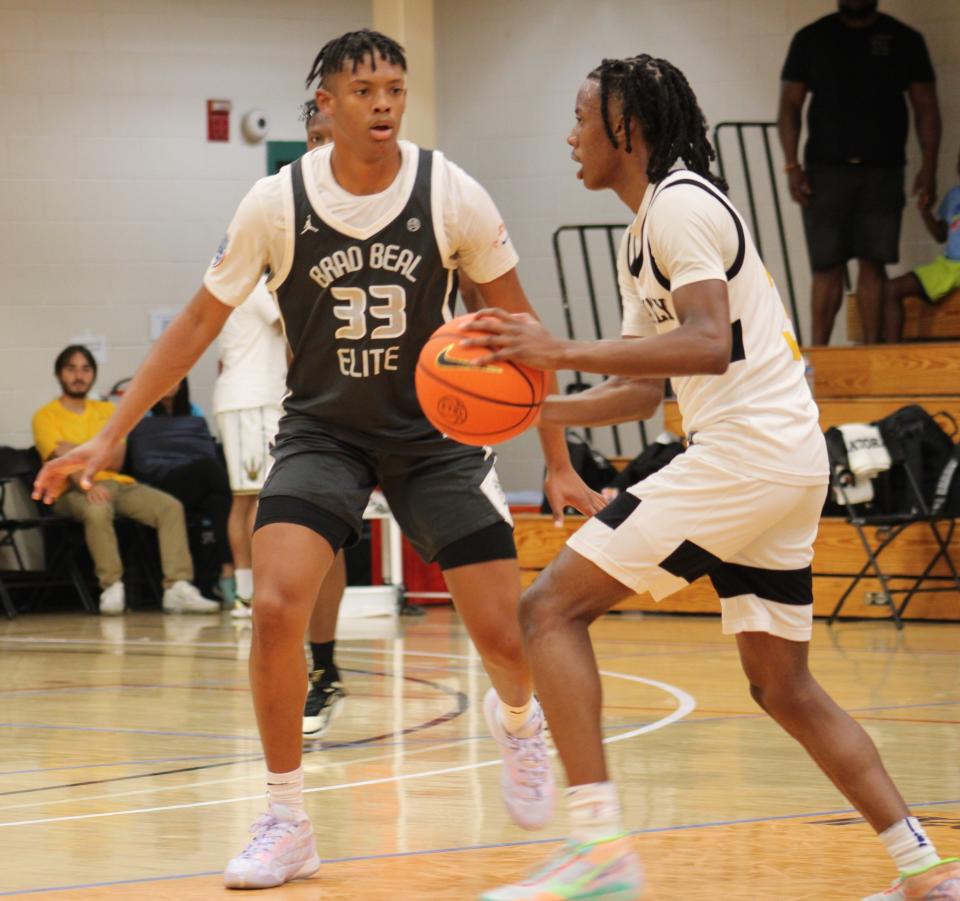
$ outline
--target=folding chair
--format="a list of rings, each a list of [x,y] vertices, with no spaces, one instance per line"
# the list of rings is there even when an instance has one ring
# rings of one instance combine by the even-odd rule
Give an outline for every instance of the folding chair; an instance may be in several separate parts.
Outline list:
[[[17,612],[10,594],[11,589],[32,588],[36,599],[38,589],[67,585],[73,586],[86,612],[95,613],[97,609],[76,560],[76,554],[84,544],[73,520],[51,513],[30,498],[30,488],[41,461],[35,450],[0,447],[0,550],[6,549],[16,565],[16,569],[0,569],[0,605],[8,618],[13,619]],[[44,569],[40,570],[29,568],[17,542],[18,535],[38,531],[44,539]],[[10,516],[7,511],[12,492],[23,487],[24,506],[31,512],[25,516]]]
[[[953,591],[960,593],[960,576],[950,553],[950,545],[957,521],[953,515],[942,512],[942,504],[935,510],[926,500],[922,487],[912,466],[908,465],[905,451],[901,442],[884,435],[886,446],[891,458],[890,477],[902,478],[911,502],[911,509],[903,512],[876,512],[870,504],[850,503],[847,488],[841,475],[846,467],[834,456],[834,448],[829,441],[831,474],[831,484],[843,502],[848,522],[856,531],[864,549],[867,559],[840,597],[826,622],[830,625],[837,619],[848,597],[864,578],[876,578],[880,584],[883,603],[888,606],[897,629],[903,629],[903,614],[912,599],[920,593]],[[915,524],[925,524],[934,540],[935,551],[918,575],[884,572],[880,560],[881,555],[906,529]],[[942,559],[950,575],[934,575],[933,570]],[[876,541],[872,543],[866,532],[876,527]],[[908,582],[907,588],[893,588],[891,582]],[[899,605],[894,602],[894,594],[904,596]]]

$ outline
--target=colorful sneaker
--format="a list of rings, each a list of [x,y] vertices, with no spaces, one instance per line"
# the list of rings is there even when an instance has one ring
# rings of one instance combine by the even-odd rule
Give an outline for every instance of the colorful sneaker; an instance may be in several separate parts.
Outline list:
[[[518,883],[494,889],[480,896],[479,901],[594,901],[636,901],[641,898],[644,886],[643,871],[629,837],[620,835],[610,839],[581,844],[568,843],[544,865]]]
[[[928,868],[918,871],[905,872],[886,891],[866,897],[862,901],[960,901],[960,858],[947,858]]]
[[[235,619],[250,619],[252,616],[252,599],[240,597],[238,594],[235,599],[233,607],[230,613],[231,617]]]
[[[312,828],[309,819],[296,820],[289,809],[280,805],[274,805],[249,828],[255,836],[241,854],[229,861],[224,874],[226,888],[239,889],[258,889],[278,886],[294,879],[312,876],[320,868],[321,862],[316,850]]]
[[[484,713],[487,725],[499,747],[503,760],[500,783],[504,802],[513,820],[524,829],[533,830],[541,828],[549,822],[553,812],[555,796],[555,785],[544,736],[545,720],[539,705],[523,730],[524,735],[515,735],[507,731],[502,724],[499,713],[499,699],[495,689],[490,688],[484,699]]]
[[[303,736],[320,737],[325,733],[334,719],[340,712],[347,693],[338,679],[324,678],[329,670],[317,669],[308,674],[310,685],[304,708],[302,730]]]

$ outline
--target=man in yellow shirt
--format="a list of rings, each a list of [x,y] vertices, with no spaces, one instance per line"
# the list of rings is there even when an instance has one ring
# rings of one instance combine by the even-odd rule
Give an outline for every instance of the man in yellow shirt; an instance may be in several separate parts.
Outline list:
[[[164,593],[162,604],[165,612],[204,613],[220,610],[217,602],[205,599],[192,583],[193,565],[189,550],[182,504],[169,494],[141,484],[119,471],[123,465],[124,447],[119,445],[109,468],[96,473],[94,486],[84,493],[72,478],[73,486],[57,500],[54,509],[83,523],[86,540],[101,588],[99,612],[109,615],[121,614],[125,607],[123,572],[113,521],[117,513],[157,529],[163,576]],[[62,455],[97,434],[113,414],[114,404],[87,398],[97,376],[97,364],[89,349],[81,345],[70,345],[59,354],[55,363],[55,373],[62,390],[61,396],[39,409],[32,419],[34,441],[43,461]]]

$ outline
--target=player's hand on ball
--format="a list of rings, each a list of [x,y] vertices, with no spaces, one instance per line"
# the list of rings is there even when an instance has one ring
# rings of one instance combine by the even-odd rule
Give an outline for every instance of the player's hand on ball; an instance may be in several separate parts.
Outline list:
[[[461,342],[463,346],[489,348],[491,352],[475,360],[476,365],[485,365],[498,360],[514,360],[540,369],[549,370],[561,368],[564,342],[556,338],[537,320],[527,313],[511,314],[499,308],[479,310],[471,324],[471,331],[485,331],[485,336],[472,335]]]

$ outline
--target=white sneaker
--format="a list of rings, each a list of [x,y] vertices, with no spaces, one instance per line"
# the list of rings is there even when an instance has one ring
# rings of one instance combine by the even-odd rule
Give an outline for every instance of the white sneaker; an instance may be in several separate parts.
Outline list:
[[[125,607],[125,590],[123,582],[118,580],[101,592],[99,600],[99,611],[101,615],[111,616],[123,614]]]
[[[229,861],[224,873],[225,887],[236,889],[254,889],[274,887],[294,879],[312,876],[320,868],[321,862],[315,847],[313,832],[309,819],[296,820],[289,809],[281,805],[274,805],[249,828],[255,836],[241,854]]]
[[[175,581],[172,586],[164,591],[162,605],[164,612],[173,613],[214,613],[220,611],[220,606],[218,602],[203,597],[195,586],[184,580]]]
[[[238,596],[235,599],[233,607],[230,613],[231,617],[235,619],[250,619],[252,616],[252,600]]]
[[[499,747],[504,762],[500,781],[504,802],[513,820],[524,829],[532,830],[541,828],[549,822],[553,812],[555,796],[555,785],[544,736],[545,720],[538,703],[529,721],[523,729],[523,735],[515,735],[507,731],[502,724],[499,713],[499,699],[495,690],[491,688],[484,699],[484,714],[489,729]]]

